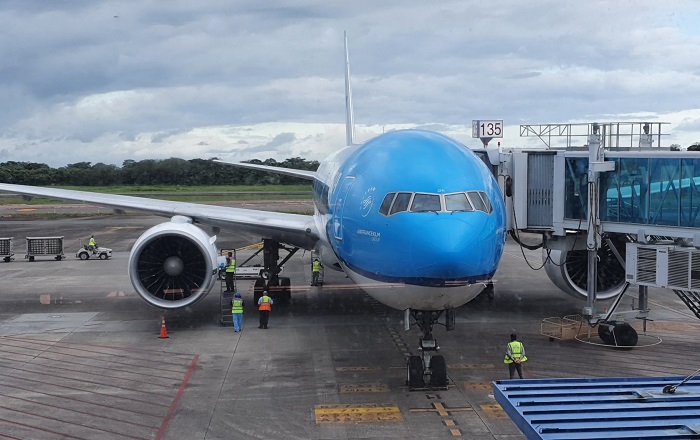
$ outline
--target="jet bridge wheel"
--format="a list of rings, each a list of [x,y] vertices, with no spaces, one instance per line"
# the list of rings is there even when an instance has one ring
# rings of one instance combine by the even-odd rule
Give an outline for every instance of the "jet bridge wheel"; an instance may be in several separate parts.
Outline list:
[[[286,304],[291,301],[291,279],[287,277],[279,277],[279,296],[281,303]]]
[[[407,367],[407,382],[410,389],[416,389],[425,387],[424,375],[424,367],[422,357],[414,355],[409,357]]]
[[[255,281],[253,288],[254,292],[254,307],[257,307],[258,302],[261,297],[262,297],[262,293],[265,286],[265,279],[261,277],[257,277]]]
[[[637,345],[638,341],[638,335],[636,330],[628,323],[624,322],[619,323],[603,324],[599,324],[598,329],[598,335],[605,344],[614,346],[631,348]]]

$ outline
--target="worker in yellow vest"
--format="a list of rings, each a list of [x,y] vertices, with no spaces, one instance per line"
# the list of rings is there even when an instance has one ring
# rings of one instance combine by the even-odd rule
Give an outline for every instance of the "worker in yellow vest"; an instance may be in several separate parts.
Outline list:
[[[527,361],[527,357],[525,355],[525,350],[523,344],[517,340],[517,335],[514,333],[509,336],[511,340],[507,345],[507,349],[504,361],[504,363],[508,364],[509,368],[510,379],[514,379],[514,374],[517,370],[520,379],[523,379],[522,366],[523,362]]]
[[[317,286],[321,268],[322,267],[320,261],[316,257],[312,263],[312,281],[311,285],[313,286]]]
[[[94,235],[91,235],[88,245],[89,250],[93,252],[94,255],[96,253],[96,249],[97,247],[96,242],[94,238]]]
[[[272,304],[273,304],[273,300],[268,296],[267,288],[264,289],[262,297],[258,300],[259,312],[259,329],[268,329],[268,322]]]
[[[231,303],[232,309],[232,316],[235,333],[242,331],[243,317],[244,306],[244,302],[240,293],[236,292],[233,299]]]
[[[228,252],[226,259],[225,273],[226,291],[229,292],[233,292],[235,289],[234,281],[234,277],[236,266],[236,261],[232,254],[232,252]]]

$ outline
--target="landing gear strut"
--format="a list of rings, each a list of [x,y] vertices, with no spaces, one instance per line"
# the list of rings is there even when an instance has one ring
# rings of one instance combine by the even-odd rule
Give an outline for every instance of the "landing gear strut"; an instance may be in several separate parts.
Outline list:
[[[282,267],[296,252],[298,248],[289,248],[282,245],[277,241],[269,239],[264,239],[262,249],[254,254],[240,265],[244,265],[261,251],[263,252],[263,268],[258,278],[256,278],[254,286],[254,304],[256,305],[265,290],[274,302],[287,303],[291,300],[291,282],[289,277],[279,277]],[[279,249],[287,251],[288,255],[279,262]]]
[[[448,389],[448,380],[445,360],[443,356],[436,354],[440,347],[432,334],[433,327],[444,313],[446,317],[445,325],[448,331],[454,329],[454,309],[435,311],[408,310],[406,312],[406,322],[408,323],[409,316],[413,318],[423,334],[419,339],[419,349],[423,355],[414,355],[409,357],[407,365],[407,384],[410,390],[441,389]]]

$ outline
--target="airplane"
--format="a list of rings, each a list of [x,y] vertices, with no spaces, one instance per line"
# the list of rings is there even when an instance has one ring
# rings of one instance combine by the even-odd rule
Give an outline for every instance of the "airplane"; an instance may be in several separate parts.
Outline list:
[[[445,357],[436,354],[439,347],[432,333],[433,327],[444,314],[447,330],[454,329],[454,310],[476,297],[493,277],[503,253],[506,237],[506,215],[503,195],[491,171],[468,147],[449,137],[435,132],[412,129],[387,132],[361,144],[355,143],[348,45],[345,34],[346,146],[326,158],[315,172],[244,163],[224,164],[285,174],[313,181],[314,214],[310,215],[271,212],[69,190],[0,183],[0,190],[19,194],[73,200],[172,217],[168,221],[150,228],[136,240],[129,257],[128,268],[130,279],[137,293],[149,304],[165,309],[188,307],[202,299],[214,286],[217,274],[216,235],[211,236],[196,224],[211,226],[214,234],[223,229],[253,233],[263,238],[264,269],[255,282],[255,301],[264,290],[275,291],[283,299],[289,299],[290,280],[279,276],[281,266],[299,249],[312,250],[319,255],[324,267],[341,270],[366,293],[387,306],[405,311],[406,326],[411,316],[422,332],[419,343],[423,356],[410,356],[407,367],[407,381],[411,389],[448,387]],[[288,256],[280,260],[279,250],[287,250]]]

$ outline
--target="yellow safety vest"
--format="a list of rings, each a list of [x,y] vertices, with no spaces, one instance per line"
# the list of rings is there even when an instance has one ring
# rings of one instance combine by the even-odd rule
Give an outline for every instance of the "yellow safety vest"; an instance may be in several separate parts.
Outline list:
[[[260,303],[259,308],[260,311],[271,311],[271,299],[269,296],[265,295],[261,297],[262,302]]]
[[[518,341],[512,341],[508,343],[508,345],[512,354],[512,360],[507,353],[503,362],[507,364],[513,363],[513,359],[520,359],[520,363],[527,361],[527,357],[523,355],[524,349],[522,343]]]
[[[235,314],[242,314],[243,312],[243,300],[241,299],[234,299],[232,302],[232,313]]]
[[[314,261],[312,265],[312,271],[315,272],[320,272],[320,269],[321,265],[319,261]]]
[[[90,238],[89,242],[89,246],[95,247],[96,245],[94,238]]]
[[[230,263],[227,267],[226,265],[226,272],[229,273],[235,273],[236,261],[236,260],[232,258],[230,259]]]

